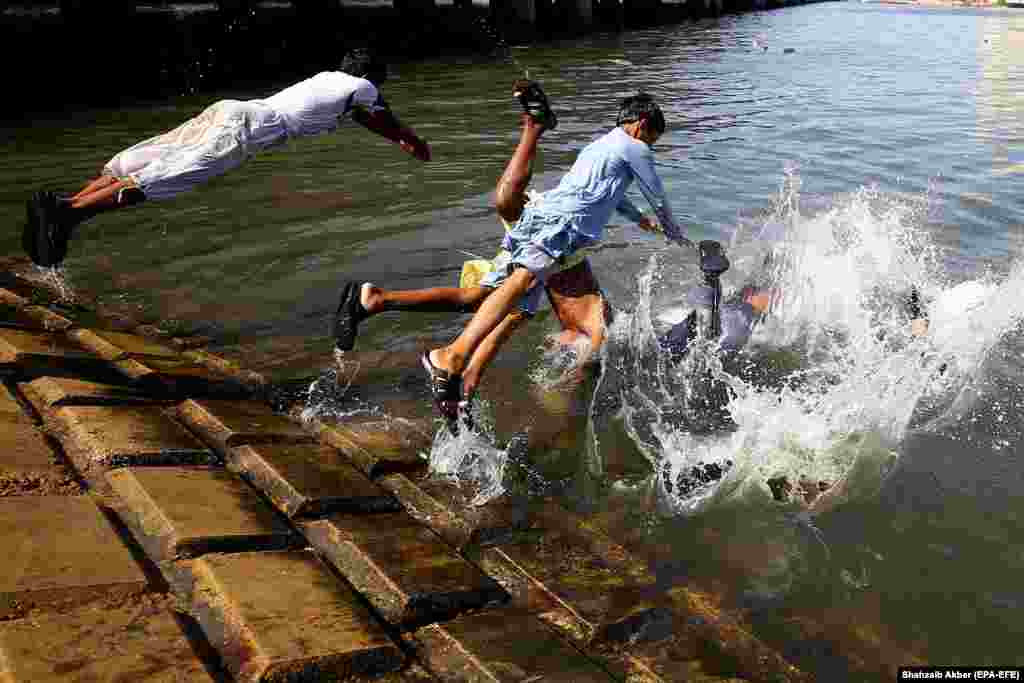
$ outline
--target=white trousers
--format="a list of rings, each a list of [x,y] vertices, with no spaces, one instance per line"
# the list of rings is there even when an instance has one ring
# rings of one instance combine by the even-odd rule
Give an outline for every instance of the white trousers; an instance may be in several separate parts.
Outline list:
[[[270,107],[259,101],[222,100],[215,103],[198,115],[173,130],[141,142],[117,154],[104,166],[104,173],[120,178],[130,178],[149,200],[169,199],[193,188],[240,165],[259,152],[287,141],[287,132],[282,117]]]

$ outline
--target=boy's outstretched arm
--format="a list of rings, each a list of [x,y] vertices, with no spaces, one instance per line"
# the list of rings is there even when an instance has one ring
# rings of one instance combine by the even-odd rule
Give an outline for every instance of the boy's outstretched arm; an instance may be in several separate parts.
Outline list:
[[[692,242],[685,236],[683,228],[675,221],[661,181],[654,167],[653,154],[649,149],[638,158],[633,159],[630,164],[641,192],[652,208],[662,232],[668,240],[686,246],[693,246]],[[643,230],[656,230],[657,226],[651,218],[642,215],[633,204],[624,198],[623,204],[629,204],[625,211],[620,204],[619,211],[625,213],[631,208],[639,217],[634,218]]]
[[[405,151],[421,161],[429,161],[431,157],[429,145],[417,135],[413,129],[402,125],[390,109],[384,108],[371,112],[362,107],[354,107],[352,111],[352,119],[375,133],[395,142]]]

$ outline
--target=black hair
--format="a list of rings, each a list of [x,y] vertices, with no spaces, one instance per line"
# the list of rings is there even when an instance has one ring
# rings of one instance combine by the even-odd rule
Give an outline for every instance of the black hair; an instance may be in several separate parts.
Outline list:
[[[666,125],[664,115],[652,96],[642,92],[622,100],[616,120],[616,126],[635,122],[646,119],[650,128],[659,134],[664,133]]]
[[[365,78],[376,85],[387,79],[387,63],[381,57],[372,50],[365,48],[356,48],[348,51],[344,56],[340,66],[340,71],[356,77]]]

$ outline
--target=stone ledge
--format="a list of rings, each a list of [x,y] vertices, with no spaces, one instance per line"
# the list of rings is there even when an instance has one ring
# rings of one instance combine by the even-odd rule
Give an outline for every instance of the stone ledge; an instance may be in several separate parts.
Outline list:
[[[556,683],[611,683],[616,680],[609,672],[560,639],[557,635],[531,614],[511,608],[503,608],[461,617],[443,625],[432,625],[416,631],[413,638],[419,657],[439,680],[456,682],[499,681],[540,681]]]
[[[88,477],[93,475],[95,468],[106,469],[134,465],[185,465],[210,464],[216,461],[216,456],[192,435],[164,414],[155,406],[73,406],[54,409],[46,420],[47,431],[61,442],[66,452],[82,474]]]
[[[125,503],[119,513],[150,557],[158,561],[197,556],[205,553],[285,549],[305,545],[242,480],[225,470],[206,468],[141,467],[121,469],[106,474],[107,481]]]
[[[336,514],[325,520],[302,523],[301,528],[308,539],[391,624],[405,628],[451,618],[460,612],[506,603],[509,597],[499,584],[462,558],[456,555],[430,530],[404,512],[359,516]]]
[[[406,420],[371,420],[329,424],[315,419],[311,426],[321,441],[341,450],[364,474],[374,479],[387,473],[416,471],[426,468],[426,462],[418,453],[429,449],[430,437],[413,422]]]
[[[50,409],[68,406],[80,406],[99,405],[106,406],[171,403],[170,399],[154,397],[129,386],[122,386],[63,377],[40,377],[31,381],[20,383],[19,387],[29,401],[42,416],[49,413]]]
[[[99,508],[89,496],[46,496],[42,497],[14,497],[0,499],[0,538],[4,539],[8,560],[0,564],[0,619],[29,609],[82,604],[99,598],[139,594],[148,590],[146,577]]]
[[[311,683],[327,680],[346,680],[350,677],[378,675],[399,670],[406,658],[400,648],[394,643],[352,590],[333,576],[311,552],[301,551],[212,555],[179,563],[179,572],[189,572],[193,580],[190,592],[194,612],[209,641],[220,651],[223,661],[239,683],[282,681],[290,683]]]
[[[0,328],[0,369],[12,372],[36,373],[61,369],[66,371],[109,372],[109,367],[105,361],[69,342],[63,335],[8,328]]]
[[[26,415],[19,413],[0,412],[0,497],[11,495],[32,495],[75,494],[80,493],[80,488],[70,470],[60,464],[44,436]]]
[[[8,680],[17,683],[81,683],[105,681],[122,681],[134,683],[154,683],[213,682],[179,626],[176,614],[156,604],[143,603],[135,606],[107,609],[78,609],[58,615],[33,616],[29,619],[0,623],[0,665],[8,669]]]
[[[228,466],[261,490],[282,513],[291,518],[314,517],[334,512],[365,513],[395,512],[402,509],[400,503],[385,490],[375,484],[348,462],[333,448],[318,444],[281,444],[273,445],[240,446],[228,452]]]
[[[67,336],[106,360],[113,361],[132,357],[140,360],[148,357],[175,359],[181,358],[180,353],[171,347],[138,335],[99,329],[90,329],[80,328],[68,332]]]
[[[317,439],[300,424],[287,417],[276,414],[267,404],[257,401],[194,400],[189,399],[176,406],[175,411],[177,418],[225,452],[232,447],[244,444],[277,443],[313,443]]]

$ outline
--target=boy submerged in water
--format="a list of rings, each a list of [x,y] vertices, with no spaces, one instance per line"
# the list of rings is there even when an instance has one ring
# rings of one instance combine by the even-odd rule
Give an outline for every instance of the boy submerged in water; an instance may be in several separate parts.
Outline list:
[[[341,118],[349,117],[374,132],[399,144],[405,151],[423,162],[430,159],[430,147],[410,128],[402,125],[385,103],[377,87],[387,78],[387,64],[368,50],[354,50],[345,55],[339,71],[325,71],[262,100],[216,102],[199,115],[171,131],[139,143],[117,154],[105,166],[101,174],[73,196],[63,198],[50,191],[37,192],[27,203],[27,221],[23,233],[23,247],[36,265],[53,268],[64,260],[73,227],[99,213],[137,204],[147,199],[158,200],[172,198],[234,168],[261,151],[281,145],[289,139],[335,131]]]
[[[537,310],[542,289],[567,260],[600,243],[606,224],[616,210],[648,231],[660,230],[673,242],[689,244],[673,217],[660,179],[655,169],[652,146],[665,131],[665,118],[651,95],[639,94],[622,101],[614,129],[586,147],[558,186],[526,204],[518,221],[505,237],[503,245],[509,257],[494,270],[487,283],[495,289],[481,304],[461,335],[450,345],[423,353],[421,361],[428,374],[435,403],[443,414],[450,414],[452,406],[466,405],[470,396],[465,387],[463,375],[476,353],[489,344],[508,316],[517,307],[529,318]],[[643,214],[624,195],[635,179],[657,217],[657,221]]]
[[[463,312],[475,310],[498,286],[512,255],[507,250],[501,250],[493,261],[488,262],[486,274],[467,267],[460,287],[441,287],[416,290],[384,290],[368,282],[347,281],[342,291],[333,327],[336,348],[341,352],[353,349],[360,322],[372,316],[386,311]],[[584,253],[580,253],[567,260],[546,281],[546,292],[563,329],[558,341],[568,346],[585,339],[589,356],[603,343],[606,329],[607,305]],[[542,88],[536,82],[517,80],[513,85],[513,93],[523,106],[521,138],[496,187],[495,208],[507,231],[518,221],[533,196],[527,189],[532,177],[532,167],[541,135],[557,126],[557,119]],[[463,389],[467,396],[474,392],[484,372],[504,342],[528,316],[527,310],[512,310],[471,356],[463,372]],[[453,426],[457,416],[457,401],[439,404],[442,413]],[[587,359],[578,358],[576,363],[581,366]]]

